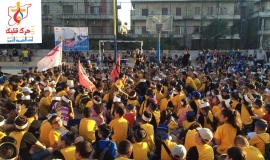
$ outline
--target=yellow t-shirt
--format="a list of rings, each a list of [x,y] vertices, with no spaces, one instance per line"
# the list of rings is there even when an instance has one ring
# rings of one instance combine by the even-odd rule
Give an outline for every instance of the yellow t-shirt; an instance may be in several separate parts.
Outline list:
[[[174,106],[176,106],[177,107],[181,105],[181,101],[184,97],[185,99],[185,95],[184,95],[181,93],[177,95],[172,98],[173,107]]]
[[[170,160],[171,159],[170,155],[169,155],[163,145],[161,148],[161,160]],[[177,143],[169,141],[170,140],[166,140],[165,142],[164,140],[165,145],[167,146],[170,151],[171,151],[173,147],[177,145]]]
[[[120,89],[124,89],[124,85],[122,81],[122,80],[119,79],[115,82],[116,86],[117,84]]]
[[[131,160],[129,158],[123,157],[119,157],[114,160]]]
[[[194,82],[198,90],[201,86],[201,82],[197,77],[196,79],[195,77]]]
[[[153,125],[147,123],[145,124],[141,124],[140,127],[144,129],[146,131],[147,135],[147,136],[144,140],[145,143],[146,141],[148,145],[150,150],[152,150],[150,151],[154,150],[155,146],[154,139],[154,130]]]
[[[249,144],[259,149],[259,150],[263,155],[265,152],[265,143],[270,143],[270,139],[269,139],[270,137],[268,133],[261,133],[257,135],[252,138],[249,142]]]
[[[29,108],[21,108],[21,110],[19,114],[17,115],[21,116],[19,115],[24,115],[28,109]]]
[[[48,111],[51,104],[50,98],[48,97],[42,97],[39,103],[39,113],[44,116],[47,116],[48,115]]]
[[[248,146],[246,147],[242,147],[243,150],[246,151],[247,157],[246,155],[246,160],[264,160],[264,158],[260,151],[258,150],[259,149],[252,146]]]
[[[27,50],[23,50],[22,53],[23,57],[28,57],[28,51]]]
[[[113,131],[112,140],[113,141],[117,144],[117,147],[121,141],[126,139],[127,138],[128,126],[128,122],[125,118],[121,117],[122,118],[117,118],[112,120],[109,124],[109,126],[111,126]]]
[[[139,159],[137,160],[148,160],[148,154],[150,151],[147,143],[145,142],[137,142],[139,143],[134,143],[133,146],[133,157],[135,160]]]
[[[214,106],[213,105],[212,110],[213,114],[216,114],[220,109],[218,105]]]
[[[2,138],[6,136],[6,134],[2,132],[0,132],[0,143],[2,140]]]
[[[80,93],[76,96],[75,101],[75,106],[79,106],[79,104],[80,98],[82,94]]]
[[[66,148],[60,150],[60,151],[64,157],[65,159],[66,160],[76,160],[74,154],[75,156],[76,148],[73,144],[72,146],[70,146]]]
[[[109,101],[109,93],[108,93],[104,95],[103,100],[107,102]]]
[[[164,110],[166,110],[168,105],[169,100],[167,98],[163,98],[163,100],[162,98],[159,104],[159,107],[161,108],[159,108],[161,112]]]
[[[163,94],[166,95],[167,95],[168,89],[168,87],[166,86],[162,86],[163,88]]]
[[[190,126],[194,123],[195,123],[195,121],[191,122],[189,122],[186,120],[184,121],[183,122],[183,128],[184,130],[189,129]]]
[[[188,130],[185,137],[185,142],[184,146],[185,146],[187,152],[191,147],[192,147],[198,144],[195,142],[195,138],[194,138],[197,133],[197,130],[195,129],[191,130]]]
[[[141,104],[137,101],[139,100],[132,100],[128,99],[127,104],[127,105],[131,104],[135,106],[136,106],[137,109],[139,109],[140,105]]]
[[[86,107],[91,107],[95,104],[92,103],[94,102],[90,100],[90,101],[87,102]]]
[[[60,136],[62,131],[66,130],[66,128],[62,127],[60,128],[62,129],[56,129],[58,130],[54,129],[51,129],[51,131],[49,133],[50,147],[54,147],[54,145],[58,142],[59,138],[59,136]]]
[[[214,160],[214,152],[212,147],[207,144],[202,144],[204,145],[196,145],[197,151],[198,149],[198,154],[199,160]]]
[[[162,93],[158,92],[156,94],[156,98],[158,102],[158,104],[161,100],[162,98],[163,100],[164,96]]]
[[[235,109],[237,105],[238,104],[240,103],[236,100],[232,100],[232,104],[231,107],[232,105],[231,109]]]
[[[58,92],[56,96],[57,97],[61,97],[65,95],[65,96],[69,96],[68,95],[63,89],[62,91]]]
[[[265,115],[265,113],[263,109],[264,107],[259,108],[257,109],[253,107],[253,114],[254,112],[257,116],[261,116],[261,117]]]
[[[218,127],[213,138],[218,139],[222,142],[220,143],[222,144],[218,145],[217,151],[219,154],[223,154],[227,153],[227,150],[228,148],[233,146],[234,142],[234,140],[236,136],[237,129],[232,126],[231,124],[226,123]]]
[[[187,84],[192,88],[195,90],[197,90],[197,87],[192,78],[188,76],[186,79],[186,84]]]
[[[250,115],[248,111],[246,106],[243,104],[242,103],[241,110],[241,114],[240,112],[241,118],[243,125],[247,125],[252,123],[252,120]]]
[[[81,119],[79,127],[79,136],[81,136],[85,139],[83,140],[90,141],[92,143],[94,143],[96,139],[95,135],[95,131],[99,128],[98,127],[96,123],[96,121],[86,118],[82,118],[84,119]]]
[[[41,143],[45,145],[47,147],[51,146],[50,145],[50,143],[49,134],[52,128],[51,124],[46,120],[44,120],[41,125],[40,130],[40,135],[39,139]]]
[[[17,94],[21,94],[21,92],[19,91],[12,91],[9,98],[10,98],[10,101],[13,102],[19,100],[17,98]]]

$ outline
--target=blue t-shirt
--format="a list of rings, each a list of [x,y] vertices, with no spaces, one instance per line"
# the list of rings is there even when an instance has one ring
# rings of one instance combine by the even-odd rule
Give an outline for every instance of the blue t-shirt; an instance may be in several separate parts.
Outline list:
[[[102,151],[109,143],[110,139],[108,138],[103,139],[99,140],[98,144],[99,142],[99,147]],[[110,154],[114,157],[115,157],[115,152],[117,149],[116,143],[114,142],[113,141],[109,149]],[[98,150],[96,148],[96,144],[93,146],[94,150]]]

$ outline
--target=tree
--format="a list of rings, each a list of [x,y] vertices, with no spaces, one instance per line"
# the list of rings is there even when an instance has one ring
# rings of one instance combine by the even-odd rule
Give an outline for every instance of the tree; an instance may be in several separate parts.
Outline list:
[[[213,19],[209,25],[205,27],[202,28],[201,33],[203,39],[205,39],[207,44],[212,44],[208,42],[213,42],[212,45],[214,42],[214,46],[212,46],[216,49],[217,48],[218,40],[221,39],[225,38],[226,36],[230,35],[230,28],[227,21],[222,19],[216,19],[218,18],[214,19]]]

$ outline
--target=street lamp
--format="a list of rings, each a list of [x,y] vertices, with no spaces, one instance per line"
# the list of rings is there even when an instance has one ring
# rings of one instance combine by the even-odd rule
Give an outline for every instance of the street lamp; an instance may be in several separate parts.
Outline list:
[[[263,28],[262,33],[260,40],[260,47],[263,47],[263,39],[265,27],[264,28],[266,14],[270,11],[268,8],[266,11],[265,9],[265,15],[262,21],[262,30]]]

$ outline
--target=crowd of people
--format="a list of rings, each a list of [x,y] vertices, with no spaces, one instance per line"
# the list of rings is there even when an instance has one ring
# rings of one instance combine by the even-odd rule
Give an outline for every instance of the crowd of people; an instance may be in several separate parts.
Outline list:
[[[165,54],[158,64],[154,47],[147,57],[136,48],[134,56],[135,66],[124,65],[120,70],[118,77],[113,80],[109,78],[113,68],[97,68],[90,61],[86,61],[85,69],[95,88],[88,90],[78,82],[78,65],[70,66],[65,64],[39,73],[37,67],[22,71],[17,75],[9,75],[7,80],[1,84],[0,115],[0,159],[12,159],[33,160],[50,159],[83,160],[89,159],[120,160],[131,159],[140,160],[215,160],[257,160],[270,159],[270,80],[269,67],[265,65],[265,53],[262,48],[256,54],[251,55],[254,65],[245,65],[249,56],[242,55],[239,51],[233,54],[207,50],[202,50],[195,59],[196,66],[191,66],[191,57],[187,49],[176,63],[170,60]]]

